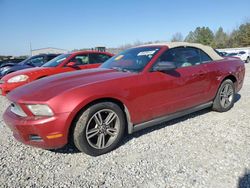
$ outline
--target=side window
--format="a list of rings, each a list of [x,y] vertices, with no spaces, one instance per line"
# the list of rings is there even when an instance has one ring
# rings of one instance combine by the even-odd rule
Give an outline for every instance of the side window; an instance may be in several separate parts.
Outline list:
[[[206,53],[201,50],[200,49],[201,63],[206,63],[212,61],[212,60]]]
[[[168,50],[163,54],[161,56],[158,60],[158,62],[162,61],[166,61],[173,62],[175,63],[177,67],[183,67],[192,66],[200,64],[200,54],[199,49],[188,47],[179,47],[175,48]]]
[[[101,63],[102,63],[109,59],[111,57],[105,54],[90,54],[90,64]]]
[[[35,66],[40,66],[44,64],[45,62],[44,57],[42,56],[38,56],[40,57],[36,57],[31,59],[26,63],[34,65]]]
[[[47,61],[49,61],[53,59],[59,55],[50,55],[47,57]]]
[[[89,64],[89,58],[88,54],[84,54],[82,55],[77,55],[70,60],[70,62],[75,62],[77,66],[78,65],[82,65]]]

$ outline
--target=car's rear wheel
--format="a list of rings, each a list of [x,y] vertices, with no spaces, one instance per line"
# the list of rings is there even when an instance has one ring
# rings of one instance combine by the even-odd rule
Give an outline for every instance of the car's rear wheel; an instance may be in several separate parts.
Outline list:
[[[102,102],[91,106],[83,112],[77,121],[75,127],[73,134],[74,143],[77,148],[81,151],[93,156],[101,155],[110,151],[117,147],[119,143],[123,137],[125,128],[125,119],[124,114],[120,107],[116,104],[111,102]]]
[[[250,63],[250,57],[247,57],[246,63]]]
[[[229,110],[233,107],[235,98],[235,87],[233,82],[229,79],[228,79],[224,81],[223,82],[220,87],[214,100],[213,105],[213,110],[220,112],[225,112]]]

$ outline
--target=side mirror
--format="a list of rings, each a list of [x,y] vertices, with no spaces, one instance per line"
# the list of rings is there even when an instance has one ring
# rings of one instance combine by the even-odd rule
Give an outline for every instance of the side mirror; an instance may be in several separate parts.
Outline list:
[[[69,62],[68,64],[67,62],[67,67],[77,68],[78,67],[76,63],[74,62]]]
[[[175,70],[177,68],[175,64],[172,62],[161,62],[157,63],[157,64],[153,69],[153,71],[157,71],[161,72]]]

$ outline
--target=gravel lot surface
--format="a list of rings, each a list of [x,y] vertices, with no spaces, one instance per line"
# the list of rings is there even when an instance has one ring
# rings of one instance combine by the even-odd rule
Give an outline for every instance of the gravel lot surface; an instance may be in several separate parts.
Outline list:
[[[0,187],[103,187],[174,187],[221,187],[225,188],[236,187],[246,187],[250,188],[250,64],[246,64],[246,76],[243,88],[237,96],[237,101],[233,109],[225,113],[219,113],[207,110],[196,113],[125,137],[124,141],[120,147],[114,151],[105,155],[98,157],[91,157],[68,148],[53,151],[49,151],[26,146],[18,142],[14,139],[10,130],[4,124],[1,117],[0,120]],[[4,97],[0,97],[0,117],[6,107],[7,103]]]

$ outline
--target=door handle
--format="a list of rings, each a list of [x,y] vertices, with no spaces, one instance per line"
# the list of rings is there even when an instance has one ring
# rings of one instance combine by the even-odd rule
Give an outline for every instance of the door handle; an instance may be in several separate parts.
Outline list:
[[[191,76],[195,76],[204,77],[206,73],[207,72],[199,72],[195,74],[194,72]]]
[[[206,73],[205,72],[201,72],[197,75],[199,75],[199,77],[204,77]]]

